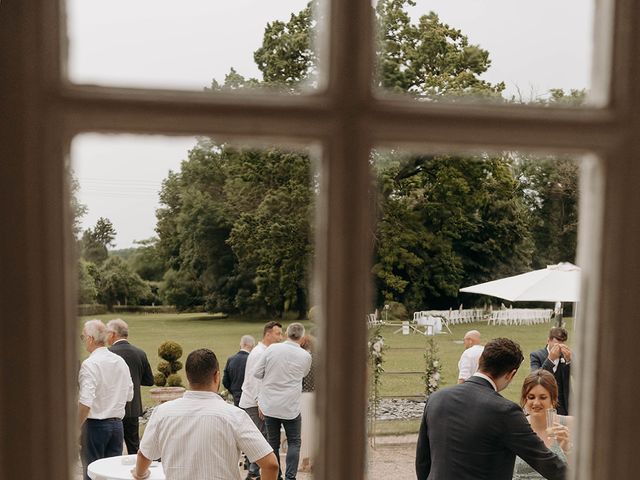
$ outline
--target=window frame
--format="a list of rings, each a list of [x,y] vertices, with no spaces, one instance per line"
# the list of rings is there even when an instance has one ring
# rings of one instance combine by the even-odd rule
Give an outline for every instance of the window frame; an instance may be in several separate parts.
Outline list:
[[[323,187],[318,209],[316,284],[321,294],[320,311],[324,321],[318,404],[320,435],[316,479],[364,478],[366,372],[343,367],[366,364],[364,313],[370,300],[368,235],[373,224],[368,195],[371,180],[367,158],[372,146],[385,144],[458,149],[524,149],[585,153],[582,184],[579,261],[585,273],[577,349],[582,366],[576,373],[579,431],[574,478],[632,478],[640,469],[640,456],[633,451],[639,421],[634,414],[640,393],[629,385],[635,383],[635,338],[640,337],[635,303],[628,298],[638,290],[640,216],[634,211],[640,204],[640,46],[640,5],[633,0],[596,0],[593,98],[602,102],[602,108],[562,109],[481,105],[425,105],[376,95],[372,89],[373,35],[370,0],[328,0],[323,40],[327,69],[324,88],[307,96],[277,97],[202,94],[71,85],[64,80],[64,2],[41,0],[4,0],[0,5],[0,89],[4,113],[0,118],[0,212],[3,223],[0,244],[0,271],[12,273],[1,282],[0,384],[11,386],[0,390],[0,431],[7,432],[0,448],[0,478],[70,478],[74,463],[76,403],[77,329],[73,303],[75,279],[66,170],[69,143],[75,134],[91,131],[178,135],[207,134],[218,138],[307,142],[321,144]]]

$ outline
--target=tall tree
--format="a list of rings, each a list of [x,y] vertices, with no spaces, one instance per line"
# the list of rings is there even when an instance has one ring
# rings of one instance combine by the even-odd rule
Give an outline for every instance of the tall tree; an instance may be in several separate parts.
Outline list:
[[[115,229],[109,219],[100,216],[93,229],[90,228],[84,231],[81,242],[82,246],[82,257],[86,260],[94,263],[98,265],[102,264],[108,257],[108,247],[113,246],[116,235]]]

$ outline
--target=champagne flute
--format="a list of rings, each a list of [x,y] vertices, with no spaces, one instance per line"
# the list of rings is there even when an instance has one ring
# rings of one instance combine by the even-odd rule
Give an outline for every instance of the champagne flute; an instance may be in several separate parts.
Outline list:
[[[555,408],[550,408],[545,410],[546,417],[546,421],[547,433],[550,438],[555,438],[555,434],[553,431],[554,424],[558,422],[558,416],[557,412]]]

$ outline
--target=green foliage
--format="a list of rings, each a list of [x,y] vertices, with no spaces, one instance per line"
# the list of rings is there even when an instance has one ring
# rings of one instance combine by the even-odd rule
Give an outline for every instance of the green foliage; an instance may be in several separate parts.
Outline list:
[[[100,217],[93,229],[90,228],[84,231],[81,242],[82,252],[82,257],[86,260],[94,263],[100,265],[108,258],[108,247],[113,245],[116,236],[116,232],[110,220],[102,217]]]
[[[99,276],[97,284],[99,300],[104,303],[109,307],[122,304],[126,305],[131,304],[135,305],[139,303],[141,299],[150,296],[150,288],[131,268],[125,261],[118,257],[112,257],[105,261],[98,271]]]
[[[380,323],[370,330],[369,335],[368,349],[369,365],[369,373],[370,383],[369,394],[370,414],[373,421],[377,416],[377,412],[380,400],[380,389],[382,380],[382,376],[385,371],[383,367],[384,361],[384,353],[388,348],[385,344],[382,332],[382,326]]]
[[[88,211],[88,207],[84,204],[80,203],[77,196],[80,189],[79,182],[72,171],[69,176],[70,181],[72,224],[72,230],[76,241],[80,241],[81,225],[81,221]]]
[[[424,355],[425,363],[425,373],[423,377],[425,384],[425,395],[427,398],[433,393],[439,389],[442,376],[442,365],[438,353],[437,344],[433,336],[428,339]]]
[[[404,321],[409,319],[409,314],[405,306],[401,303],[393,301],[391,301],[386,304],[389,306],[387,313],[389,320],[398,321]]]
[[[166,385],[167,381],[167,377],[164,373],[160,372],[156,372],[154,375],[154,385],[160,387],[162,387]]]
[[[182,379],[180,375],[176,373],[169,375],[166,380],[166,383],[168,387],[178,387],[182,386]]]
[[[468,38],[458,30],[442,23],[434,12],[421,16],[417,23],[412,23],[406,7],[415,5],[414,0],[380,0],[376,6],[378,29],[378,41],[377,50],[379,86],[396,93],[408,93],[419,98],[432,100],[455,96],[467,95],[500,98],[500,93],[506,86],[502,83],[493,85],[479,78],[490,66],[489,53],[478,46],[469,44]]]
[[[164,341],[159,345],[157,352],[158,356],[162,359],[157,366],[158,372],[154,374],[154,384],[157,386],[165,386],[174,387],[183,385],[180,375],[176,373],[183,368],[183,364],[178,359],[182,356],[183,352],[182,346],[178,343],[174,341]]]
[[[167,362],[175,362],[182,356],[183,352],[181,345],[176,342],[172,341],[165,341],[159,346],[158,351],[158,356]]]
[[[166,377],[167,377],[172,373],[171,370],[171,366],[169,362],[165,360],[161,360],[158,364],[157,366],[157,370]]]
[[[162,280],[166,269],[165,263],[157,245],[158,239],[155,237],[148,239],[134,242],[139,246],[132,251],[132,257],[130,262],[133,269],[143,280],[160,282]]]
[[[77,307],[77,312],[78,316],[93,316],[105,314],[108,312],[107,306],[102,304],[79,304]]]
[[[82,260],[78,261],[78,304],[91,304],[95,303],[98,293],[95,278],[91,275],[89,262]]]
[[[378,152],[374,159],[379,182],[378,219],[376,238],[376,260],[373,270],[377,281],[380,304],[393,300],[400,301],[411,310],[430,307],[447,307],[456,302],[460,286],[485,281],[521,268],[530,262],[531,246],[526,207],[518,192],[519,185],[513,175],[510,159],[505,157],[404,156],[393,152]]]
[[[310,224],[312,192],[309,156],[272,149],[262,150],[240,149],[214,144],[203,139],[189,154],[189,160],[183,163],[180,173],[171,174],[164,183],[161,195],[162,208],[158,210],[158,249],[171,269],[164,276],[163,299],[182,311],[204,303],[209,311],[263,312],[272,316],[280,316],[290,309],[306,314],[308,271],[311,253]]]

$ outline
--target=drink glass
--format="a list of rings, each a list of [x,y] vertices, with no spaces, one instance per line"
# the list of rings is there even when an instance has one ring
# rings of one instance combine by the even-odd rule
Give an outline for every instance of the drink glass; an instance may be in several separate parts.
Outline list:
[[[552,430],[554,424],[558,422],[558,416],[557,412],[555,408],[550,408],[545,410],[546,416],[546,424],[548,436],[555,439],[555,435]]]

